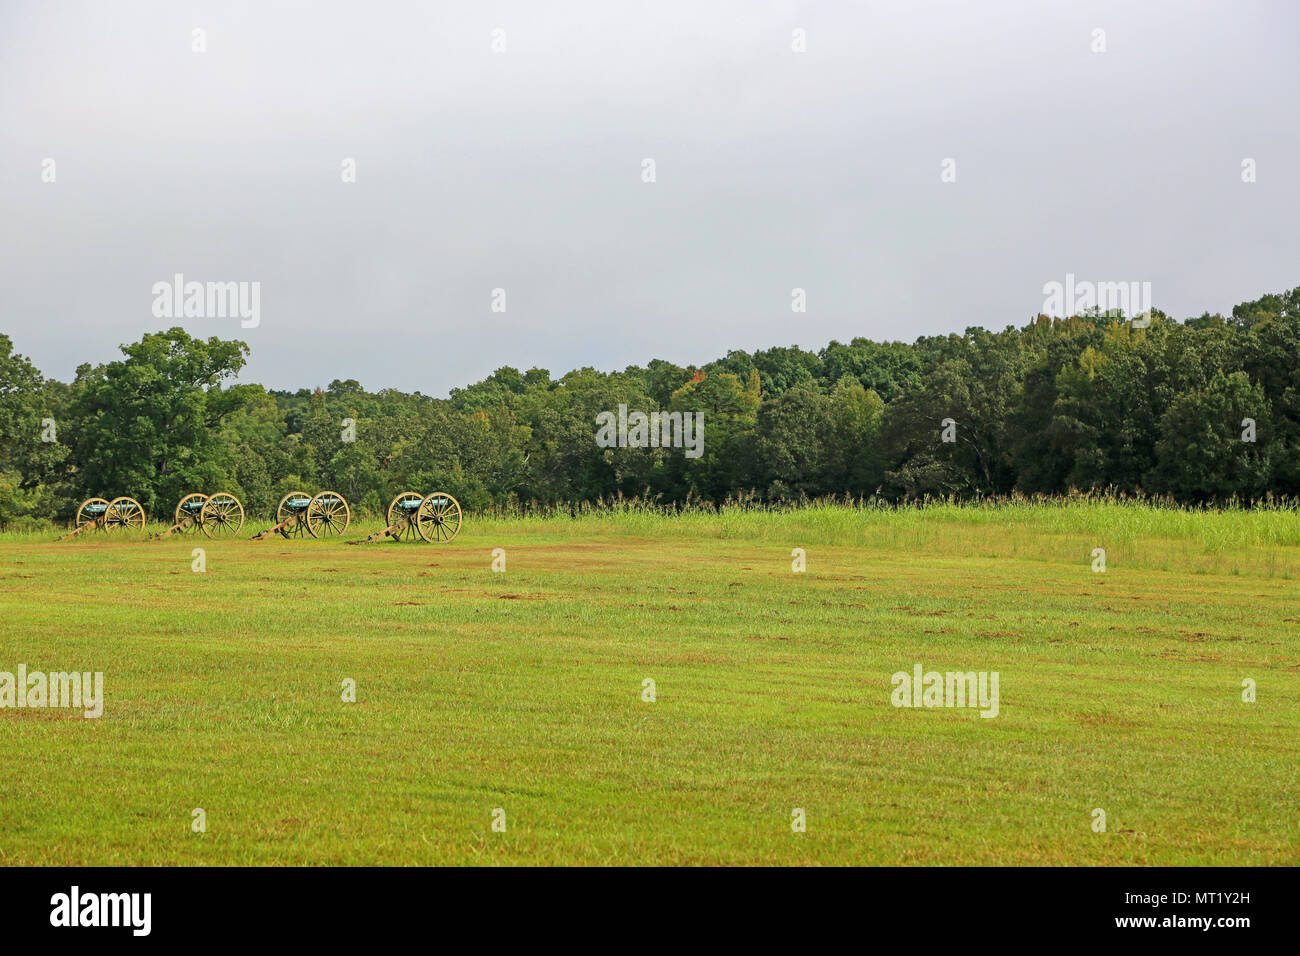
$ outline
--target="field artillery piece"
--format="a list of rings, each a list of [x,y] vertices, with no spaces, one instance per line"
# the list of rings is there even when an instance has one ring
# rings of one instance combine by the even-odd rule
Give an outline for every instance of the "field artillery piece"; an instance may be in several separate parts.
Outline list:
[[[174,513],[174,524],[169,528],[154,535],[151,539],[200,528],[209,538],[220,538],[231,537],[240,531],[244,523],[244,509],[238,498],[227,492],[219,492],[211,496],[200,493],[192,493],[182,498]]]
[[[449,542],[455,537],[461,527],[462,513],[459,504],[453,496],[438,491],[425,496],[412,492],[404,492],[393,499],[386,512],[387,527],[356,543],[372,543],[391,538],[396,541],[413,541],[418,537],[429,542]]]
[[[138,502],[129,497],[123,496],[109,501],[99,497],[93,497],[83,502],[77,510],[72,530],[55,540],[62,541],[86,531],[99,531],[110,532],[135,530],[143,531],[145,524],[145,512]]]
[[[345,498],[336,492],[328,491],[311,496],[304,492],[294,491],[284,496],[277,507],[275,525],[254,536],[251,540],[263,540],[277,533],[286,538],[309,536],[313,538],[342,535],[350,523],[350,510]]]

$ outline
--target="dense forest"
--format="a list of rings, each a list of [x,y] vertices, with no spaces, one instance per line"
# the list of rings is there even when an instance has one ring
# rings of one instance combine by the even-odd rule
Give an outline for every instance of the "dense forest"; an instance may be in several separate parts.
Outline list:
[[[698,368],[658,360],[610,374],[583,367],[555,379],[548,370],[505,368],[442,399],[386,389],[371,393],[353,379],[289,393],[235,382],[250,350],[243,342],[193,338],[178,328],[145,336],[108,364],[80,366],[71,384],[47,379],[0,334],[0,527],[69,517],[83,497],[130,494],[153,515],[169,514],[184,493],[225,490],[241,495],[250,513],[267,514],[286,491],[336,489],[362,511],[377,512],[401,490],[449,490],[470,510],[495,505],[519,507],[637,496],[664,503],[717,502],[740,494],[776,502],[833,495],[876,496],[890,500],[1103,490],[1199,503],[1300,495],[1300,287],[1236,306],[1229,317],[1207,314],[1179,323],[1156,310],[1147,329],[1096,310],[1062,320],[1043,316],[1025,326],[882,343],[859,338],[811,352],[793,346],[732,353]],[[624,404],[630,409],[704,412],[704,455],[691,459],[679,448],[601,448],[595,440],[597,416]]]

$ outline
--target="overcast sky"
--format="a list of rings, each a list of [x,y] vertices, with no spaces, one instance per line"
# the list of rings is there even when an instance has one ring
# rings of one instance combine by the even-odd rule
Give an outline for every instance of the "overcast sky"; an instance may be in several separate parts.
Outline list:
[[[212,3],[4,0],[0,5],[0,329],[49,376],[69,380],[77,364],[118,358],[117,345],[168,326],[248,341],[253,355],[241,379],[291,389],[346,378],[440,396],[501,366],[616,370],[657,357],[697,365],[732,350],[795,344],[811,349],[856,336],[910,341],[920,335],[1023,323],[1041,310],[1048,281],[1150,281],[1156,305],[1180,319],[1300,284],[1300,71],[1295,54],[1300,5],[1289,2],[760,2],[756,0]],[[188,280],[260,282],[260,326],[244,330],[236,318],[156,319],[152,286],[178,273]],[[791,312],[793,288],[806,289],[807,312]],[[506,290],[506,312],[491,311],[495,288]],[[1244,159],[1254,159],[1257,182],[1242,182]],[[943,160],[955,160],[956,182],[942,182]],[[344,160],[356,160],[356,182],[343,182]],[[655,160],[655,183],[643,182],[644,159]],[[205,30],[206,52],[194,52],[194,29]]]

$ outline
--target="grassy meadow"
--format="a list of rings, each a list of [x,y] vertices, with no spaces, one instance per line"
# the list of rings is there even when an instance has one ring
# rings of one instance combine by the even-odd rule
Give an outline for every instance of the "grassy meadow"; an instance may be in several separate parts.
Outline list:
[[[773,513],[743,506],[666,516],[636,504],[528,517],[468,514],[459,538],[447,545],[323,541],[91,538],[56,544],[52,534],[0,534],[0,671],[103,671],[106,698],[101,719],[59,709],[0,709],[0,865],[175,864],[1044,864],[1111,865],[1294,864],[1300,861],[1300,512],[1286,508],[1195,512],[1120,501],[1026,502],[903,509],[822,505]],[[928,669],[1000,672],[1000,715],[982,720],[976,710],[892,707],[890,675],[919,663]],[[1242,679],[1256,680],[1258,701],[1242,702]],[[206,549],[206,572],[191,570],[193,547]],[[793,548],[806,551],[806,573],[792,573]],[[1093,808],[1106,810],[1106,833],[1092,832]],[[1091,571],[1096,547],[1106,549],[1106,573]],[[505,573],[491,570],[493,548],[505,549]],[[806,812],[806,833],[791,832],[794,809]],[[207,832],[192,832],[193,809],[205,811]],[[341,700],[346,678],[356,680],[356,703]],[[494,809],[505,810],[506,832],[492,830]],[[643,701],[643,680],[654,680],[655,702]],[[347,540],[379,527],[357,521]]]

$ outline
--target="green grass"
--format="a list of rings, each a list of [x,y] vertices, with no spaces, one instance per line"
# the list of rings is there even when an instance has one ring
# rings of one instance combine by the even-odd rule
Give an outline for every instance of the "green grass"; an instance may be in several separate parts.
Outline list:
[[[528,518],[472,515],[452,545],[179,540],[51,542],[51,535],[0,535],[0,670],[103,670],[107,701],[98,721],[55,710],[0,710],[0,864],[643,864],[1296,864],[1300,838],[1300,514],[1289,508],[1196,512],[1110,501],[887,509],[822,505],[778,513],[743,507],[669,517],[637,504]],[[967,709],[894,709],[889,677],[920,662],[929,670],[999,670],[1002,713],[990,721]],[[1092,548],[1107,549],[1107,573],[1090,572]],[[191,548],[206,548],[207,573],[191,572]],[[807,573],[791,573],[793,547],[807,549]],[[344,677],[357,680],[358,703],[340,700]],[[1241,702],[1244,677],[1258,681],[1258,702]],[[807,833],[790,832],[793,808],[807,811]],[[207,833],[190,832],[194,807],[207,811]],[[507,572],[491,572],[491,549],[506,549]],[[1095,807],[1107,810],[1107,833],[1089,829]],[[496,807],[506,810],[506,833],[489,827]],[[656,681],[657,701],[641,701],[643,679]]]

